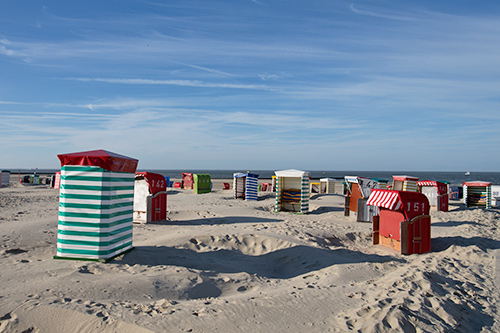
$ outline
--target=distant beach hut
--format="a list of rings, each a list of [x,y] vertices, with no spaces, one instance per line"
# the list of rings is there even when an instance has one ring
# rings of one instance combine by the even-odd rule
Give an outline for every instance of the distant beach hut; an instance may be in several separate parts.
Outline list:
[[[466,207],[477,207],[489,209],[492,205],[492,182],[476,181],[472,181],[468,182],[463,182],[463,195],[464,203]]]
[[[10,171],[6,170],[2,170],[0,176],[0,187],[4,185],[9,185],[10,183]]]
[[[150,172],[136,172],[135,176],[134,195],[134,209],[133,222],[138,223],[150,223],[150,222],[166,220],[167,216],[167,181],[163,175]]]
[[[491,186],[492,196],[492,206],[496,207],[500,206],[500,185],[493,185]]]
[[[463,187],[461,186],[450,186],[449,189],[449,199],[452,200],[459,200],[463,198]]]
[[[313,193],[320,193],[321,183],[319,182],[310,182],[310,191],[311,195]]]
[[[392,190],[400,191],[404,191],[417,192],[417,181],[420,179],[417,177],[409,176],[405,175],[402,175],[398,176],[393,176],[393,183]]]
[[[193,177],[193,173],[186,173],[184,172],[181,174],[182,178],[181,183],[181,187],[184,189],[193,189],[193,185],[194,181]]]
[[[233,173],[233,180],[234,198],[236,199],[253,200],[257,200],[258,194],[258,175],[250,173]]]
[[[193,190],[195,194],[199,194],[210,193],[211,191],[212,184],[211,183],[211,176],[208,174],[193,174]]]
[[[379,244],[383,246],[397,251],[405,255],[417,253],[425,253],[431,251],[431,219],[429,213],[430,208],[428,200],[426,196],[420,193],[415,192],[374,189],[368,199],[367,205],[371,205],[379,207],[380,211],[379,215],[374,217],[372,226],[373,238],[373,244]]]
[[[61,172],[59,171],[55,173],[54,178],[53,188],[56,189],[60,189],[61,179]]]
[[[276,193],[275,210],[276,212],[283,211],[287,211],[303,213],[307,213],[309,210],[309,180],[310,174],[309,172],[292,169],[275,172],[276,178]]]
[[[344,193],[344,186],[342,181],[339,181],[332,178],[321,178],[320,181],[320,193],[329,194],[339,194],[343,195]]]
[[[379,188],[382,189],[388,189],[389,181],[388,179],[376,178],[370,178],[375,181],[379,184]]]
[[[105,261],[132,249],[133,227],[133,208],[135,172],[139,160],[103,150],[95,150],[76,153],[58,155],[61,165],[61,181],[57,245],[56,259],[81,259],[97,261]]]
[[[379,214],[377,207],[365,205],[373,189],[379,188],[379,184],[374,180],[367,178],[355,176],[344,176],[348,189],[346,204],[349,210],[355,215],[358,222],[370,222],[373,220],[373,216]]]
[[[417,185],[419,189],[419,192],[425,195],[429,201],[430,206],[438,211],[448,211],[449,202],[448,187],[445,183],[437,181],[424,180],[422,181],[418,181]]]
[[[38,174],[31,174],[33,175],[29,175],[29,183],[32,184],[40,184],[40,179]]]

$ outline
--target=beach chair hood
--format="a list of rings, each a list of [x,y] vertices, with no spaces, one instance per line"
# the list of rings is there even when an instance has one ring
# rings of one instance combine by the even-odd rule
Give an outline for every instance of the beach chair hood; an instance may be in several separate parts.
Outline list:
[[[425,186],[429,186],[436,187],[437,189],[438,195],[442,195],[447,193],[448,192],[448,188],[446,184],[438,181],[422,180],[423,181],[418,181],[417,184],[420,187]]]
[[[396,211],[401,211],[409,221],[416,216],[424,214],[429,214],[429,208],[430,210],[429,202],[426,196],[420,193],[416,192],[401,191],[378,189],[374,189],[367,201],[367,205],[377,206],[383,208]]]

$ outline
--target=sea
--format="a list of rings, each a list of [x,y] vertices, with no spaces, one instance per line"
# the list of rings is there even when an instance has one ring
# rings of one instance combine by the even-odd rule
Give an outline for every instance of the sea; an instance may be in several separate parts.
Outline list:
[[[310,177],[314,180],[318,180],[322,178],[344,179],[344,176],[354,176],[385,179],[391,182],[393,175],[405,175],[417,177],[422,180],[444,181],[454,185],[461,185],[467,181],[484,181],[500,185],[500,172],[470,172],[470,175],[466,175],[465,172],[445,172],[387,171],[352,171],[347,170],[343,171],[310,171]],[[234,173],[241,172],[248,172],[258,174],[260,179],[270,179],[274,174],[275,170],[140,170],[158,173],[171,178],[181,178],[181,172],[202,173],[210,174],[212,179],[232,179]]]
[[[355,176],[385,179],[392,182],[392,175],[406,175],[416,177],[422,180],[444,181],[454,185],[461,185],[467,181],[481,181],[490,182],[495,185],[500,185],[500,172],[478,172],[470,171],[470,175],[464,172],[426,171],[357,171],[353,170],[335,171],[312,171],[308,170],[312,179],[317,180],[327,177],[340,180],[347,176]],[[248,172],[258,174],[260,179],[270,179],[274,174],[275,170],[221,170],[199,169],[140,169],[137,171],[145,171],[159,173],[171,179],[180,179],[182,172],[209,174],[212,179],[232,179],[234,173],[243,172]],[[35,172],[39,174],[52,174],[60,170],[52,169],[10,169],[11,174],[32,174]]]

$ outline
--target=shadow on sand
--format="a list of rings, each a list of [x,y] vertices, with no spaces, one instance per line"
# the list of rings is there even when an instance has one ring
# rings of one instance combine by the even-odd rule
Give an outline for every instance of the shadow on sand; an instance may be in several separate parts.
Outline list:
[[[344,212],[344,208],[342,207],[323,206],[322,207],[318,207],[318,208],[309,212],[308,214],[314,215],[325,214],[323,213],[334,212]]]
[[[261,218],[257,217],[241,216],[229,216],[225,217],[211,217],[196,219],[178,221],[174,220],[167,220],[152,222],[149,224],[170,225],[210,225],[227,224],[248,223],[252,223],[257,224],[264,223],[283,222],[283,220],[279,219]]]
[[[432,238],[431,244],[432,252],[439,252],[443,251],[447,249],[453,245],[461,246],[465,247],[474,245],[479,247],[481,250],[485,251],[491,249],[500,249],[500,241],[482,237],[472,237],[468,238],[460,236],[456,236],[452,237],[442,237]]]
[[[345,249],[326,250],[300,245],[278,250],[260,255],[248,255],[236,250],[221,249],[204,252],[198,252],[190,249],[161,246],[157,247],[149,246],[137,247],[122,258],[121,263],[132,265],[138,264],[151,266],[164,265],[171,265],[216,273],[238,273],[243,272],[269,278],[287,279],[334,265],[342,264],[371,262],[378,263],[394,261],[404,262],[404,259],[391,256],[384,256],[373,254],[366,254]]]

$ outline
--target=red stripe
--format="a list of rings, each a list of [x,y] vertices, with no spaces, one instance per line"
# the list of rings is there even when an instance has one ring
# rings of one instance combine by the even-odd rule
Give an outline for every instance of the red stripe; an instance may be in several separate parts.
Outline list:
[[[393,210],[398,210],[401,206],[401,201],[397,192],[391,192],[387,190],[374,189],[367,202],[367,206],[368,205],[376,206],[386,208]]]

